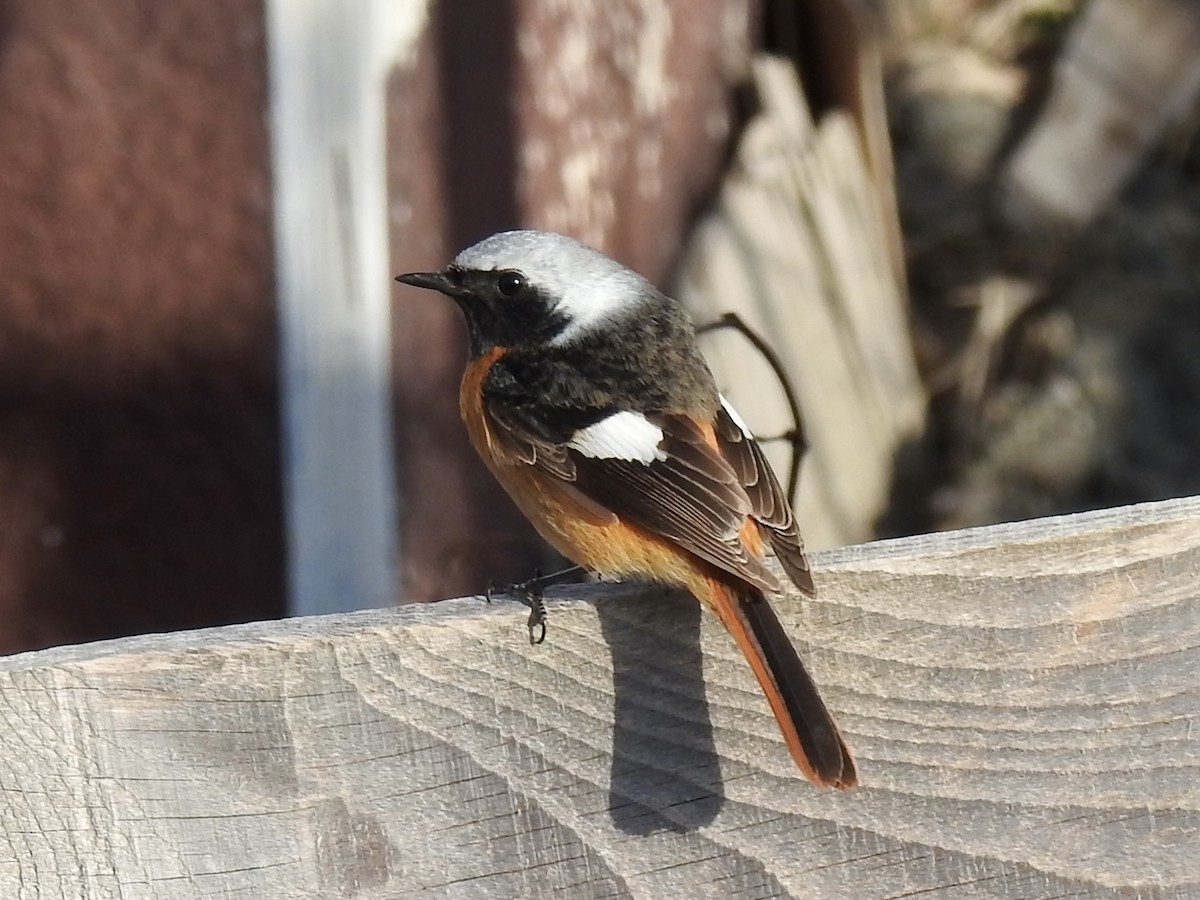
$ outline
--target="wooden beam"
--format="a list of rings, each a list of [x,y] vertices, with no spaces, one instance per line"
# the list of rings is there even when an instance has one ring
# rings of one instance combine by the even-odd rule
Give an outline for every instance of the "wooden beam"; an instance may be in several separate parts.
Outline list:
[[[816,556],[819,598],[778,603],[858,755],[864,786],[850,793],[816,789],[798,777],[751,676],[721,628],[686,598],[639,586],[582,587],[551,604],[548,643],[531,648],[517,604],[471,600],[147,637],[25,654],[0,660],[0,896],[8,898],[107,896],[393,897],[424,891],[440,897],[599,896],[995,897],[1194,896],[1200,888],[1200,497],[1080,515],[858,546]]]
[[[396,535],[390,387],[390,269],[388,262],[385,156],[385,80],[394,61],[414,46],[427,14],[424,0],[337,3],[326,0],[271,0],[265,5],[269,39],[271,124],[284,433],[284,476],[288,544],[289,610],[299,615],[388,605],[396,599]]]

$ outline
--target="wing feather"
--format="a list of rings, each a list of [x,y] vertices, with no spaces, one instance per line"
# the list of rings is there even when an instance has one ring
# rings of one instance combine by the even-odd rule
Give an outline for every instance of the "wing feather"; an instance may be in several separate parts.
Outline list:
[[[753,505],[733,468],[698,424],[683,416],[648,416],[663,432],[662,457],[648,463],[641,460],[586,456],[564,443],[556,443],[535,433],[519,416],[494,403],[487,409],[498,451],[511,463],[532,465],[570,485],[591,503],[673,542],[707,562],[766,591],[778,590],[778,579],[741,542],[739,534]]]
[[[721,452],[735,471],[751,503],[751,516],[764,527],[763,533],[792,582],[802,591],[811,595],[815,589],[796,520],[786,497],[758,442],[733,418],[724,404],[718,412],[713,425]]]

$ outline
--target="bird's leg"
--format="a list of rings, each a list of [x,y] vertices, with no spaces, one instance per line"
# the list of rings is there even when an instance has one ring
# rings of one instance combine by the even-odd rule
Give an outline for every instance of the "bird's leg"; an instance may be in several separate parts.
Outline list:
[[[489,584],[485,599],[490,603],[493,596],[499,594],[513,596],[531,609],[527,624],[531,645],[542,644],[546,635],[546,611],[543,595],[546,588],[582,574],[585,570],[580,566],[574,566],[563,570],[545,575],[535,574],[534,578],[524,582],[503,585]],[[535,639],[535,632],[539,628],[540,632]]]

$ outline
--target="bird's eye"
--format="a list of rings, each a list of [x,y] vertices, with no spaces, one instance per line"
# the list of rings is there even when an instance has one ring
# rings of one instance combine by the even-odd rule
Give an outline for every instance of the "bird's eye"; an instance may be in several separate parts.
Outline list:
[[[515,296],[520,291],[523,286],[524,282],[522,277],[519,273],[511,271],[507,271],[499,274],[497,281],[497,288],[501,294],[507,297]]]

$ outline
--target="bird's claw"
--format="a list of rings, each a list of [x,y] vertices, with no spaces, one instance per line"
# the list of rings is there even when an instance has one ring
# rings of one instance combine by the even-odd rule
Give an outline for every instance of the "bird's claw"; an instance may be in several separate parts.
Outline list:
[[[543,587],[539,583],[541,576],[536,576],[528,582],[498,585],[494,582],[489,584],[485,597],[486,601],[490,603],[494,595],[506,595],[514,597],[530,609],[527,625],[531,645],[539,645],[545,641],[547,612],[543,595]]]

